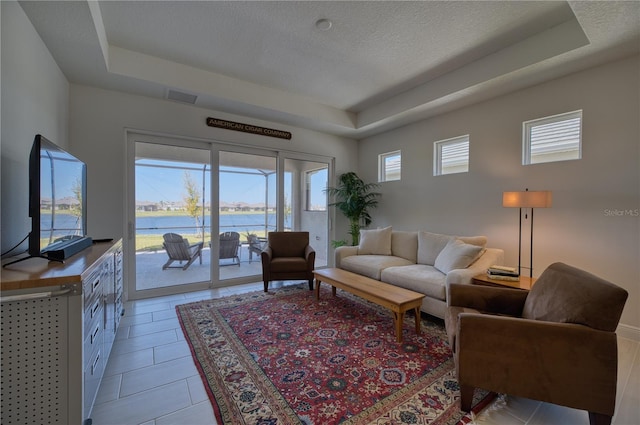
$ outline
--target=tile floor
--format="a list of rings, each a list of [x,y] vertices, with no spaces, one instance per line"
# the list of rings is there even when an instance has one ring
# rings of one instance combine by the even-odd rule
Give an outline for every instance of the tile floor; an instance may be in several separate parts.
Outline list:
[[[170,424],[189,425],[216,424],[212,408],[182,332],[175,311],[175,305],[215,297],[221,297],[262,289],[262,283],[258,283],[128,302],[92,413],[93,425],[166,425]],[[586,412],[521,398],[509,397],[499,397],[494,403],[486,408],[474,420],[479,425],[497,424],[504,425],[574,425],[589,424]],[[619,370],[616,414],[612,420],[615,425],[640,425],[640,343],[619,337]]]

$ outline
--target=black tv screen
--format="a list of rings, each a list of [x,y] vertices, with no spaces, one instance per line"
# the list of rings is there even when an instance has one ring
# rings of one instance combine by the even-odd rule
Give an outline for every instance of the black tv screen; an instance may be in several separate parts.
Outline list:
[[[81,161],[42,136],[38,134],[35,138],[30,155],[29,163],[30,185],[29,214],[31,218],[32,228],[29,238],[29,256],[43,256],[54,243],[59,246],[61,242],[79,239],[86,236],[87,223],[86,210],[86,165]]]

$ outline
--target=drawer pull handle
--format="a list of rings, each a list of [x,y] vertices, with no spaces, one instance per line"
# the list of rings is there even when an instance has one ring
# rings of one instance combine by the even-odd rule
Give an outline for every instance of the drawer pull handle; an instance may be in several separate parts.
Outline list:
[[[95,303],[91,311],[91,318],[93,318],[100,305],[100,301],[98,298]]]
[[[95,329],[91,337],[91,342],[92,346],[94,342],[94,339],[97,335],[100,329],[99,324],[98,324]]]
[[[93,364],[92,363],[91,375],[94,375],[96,368],[97,365],[100,358],[100,352],[98,352]]]

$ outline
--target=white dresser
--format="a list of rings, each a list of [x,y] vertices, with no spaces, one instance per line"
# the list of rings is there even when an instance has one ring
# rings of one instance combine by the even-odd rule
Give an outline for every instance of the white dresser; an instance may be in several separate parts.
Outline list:
[[[89,424],[92,408],[123,311],[123,295],[122,242],[96,244],[66,260],[64,264],[52,262],[39,258],[30,259],[2,269],[0,282],[1,314],[1,420],[2,424],[46,423],[55,424]]]

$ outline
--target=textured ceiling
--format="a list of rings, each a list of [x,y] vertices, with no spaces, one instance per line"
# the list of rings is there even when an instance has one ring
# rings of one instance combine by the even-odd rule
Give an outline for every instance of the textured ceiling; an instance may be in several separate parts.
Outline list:
[[[448,110],[640,51],[640,2],[446,1],[357,1],[353,2],[271,1],[162,1],[38,2],[26,1],[20,3],[70,82],[164,98],[169,89],[199,96],[195,105],[360,138]],[[314,24],[320,18],[331,19],[333,26],[327,31],[318,30]]]

